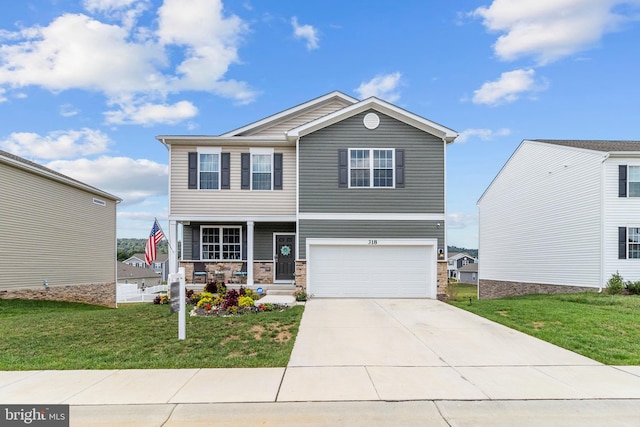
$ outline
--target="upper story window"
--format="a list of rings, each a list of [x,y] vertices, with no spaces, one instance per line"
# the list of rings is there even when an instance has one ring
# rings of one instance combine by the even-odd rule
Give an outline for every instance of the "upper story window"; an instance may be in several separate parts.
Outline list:
[[[619,197],[640,197],[640,166],[624,165],[619,165],[618,181]]]
[[[198,156],[198,184],[197,188],[202,189],[209,189],[216,190],[220,189],[220,173],[221,169],[220,165],[221,149],[212,147],[200,147],[197,152]]]
[[[395,169],[393,149],[349,149],[349,187],[394,187],[394,173]]]
[[[640,166],[628,166],[628,191],[629,197],[640,197]]]
[[[242,259],[241,244],[242,240],[240,227],[201,227],[201,259],[206,260],[238,260]]]
[[[251,151],[251,190],[272,190],[273,164],[273,150],[253,149]]]

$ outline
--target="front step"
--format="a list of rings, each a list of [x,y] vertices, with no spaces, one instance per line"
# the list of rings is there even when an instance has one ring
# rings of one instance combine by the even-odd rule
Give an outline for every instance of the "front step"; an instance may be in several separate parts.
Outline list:
[[[268,295],[254,302],[254,306],[259,306],[265,304],[275,304],[279,305],[292,306],[297,304],[295,297],[292,295],[276,295],[268,294]]]

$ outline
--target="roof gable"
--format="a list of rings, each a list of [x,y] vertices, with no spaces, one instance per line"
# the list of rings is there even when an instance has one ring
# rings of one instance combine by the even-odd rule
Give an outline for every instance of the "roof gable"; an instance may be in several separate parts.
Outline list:
[[[451,143],[458,136],[457,132],[453,130],[398,107],[375,97],[371,97],[359,102],[358,102],[295,128],[286,132],[288,138],[294,140],[341,121],[365,111],[371,109],[387,115],[402,122],[442,139],[448,143]]]
[[[276,134],[284,136],[284,131],[301,124],[308,122],[357,102],[358,100],[338,91],[334,91],[327,94],[283,111],[229,132],[219,135],[222,137],[249,136],[268,133],[272,134]],[[286,122],[292,122],[292,125],[287,127]],[[281,129],[279,133],[277,129]]]

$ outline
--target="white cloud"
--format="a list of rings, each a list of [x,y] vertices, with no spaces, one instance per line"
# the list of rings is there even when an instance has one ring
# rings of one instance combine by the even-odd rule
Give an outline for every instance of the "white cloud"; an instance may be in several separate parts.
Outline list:
[[[164,104],[156,104],[146,103],[141,105],[129,104],[122,104],[120,110],[105,112],[106,122],[110,124],[135,124],[148,126],[163,123],[173,124],[188,119],[192,118],[197,115],[198,110],[190,101],[180,101],[172,105]]]
[[[306,40],[306,46],[308,50],[313,50],[319,48],[319,39],[317,29],[312,26],[307,24],[303,25],[299,25],[297,17],[293,16],[291,20],[292,25],[294,30],[294,37],[301,39]]]
[[[489,7],[478,7],[471,15],[483,19],[483,23],[489,30],[501,33],[494,45],[494,50],[498,58],[509,61],[528,56],[535,58],[539,64],[545,64],[589,48],[598,42],[605,33],[617,30],[623,22],[630,19],[615,12],[615,7],[623,5],[634,6],[640,3],[636,0],[494,0]]]
[[[87,128],[79,130],[55,131],[43,136],[35,133],[25,132],[16,132],[11,134],[5,139],[0,141],[0,148],[16,155],[28,158],[47,159],[72,158],[103,153],[107,151],[111,142],[108,136],[100,131]]]
[[[400,97],[399,93],[396,91],[401,82],[401,78],[402,76],[400,72],[396,72],[391,74],[381,75],[376,76],[372,79],[370,81],[361,83],[359,87],[355,91],[361,99],[365,99],[369,97],[374,96],[392,103],[397,101]]]
[[[72,117],[77,115],[78,114],[78,110],[74,108],[74,106],[70,104],[62,104],[64,105],[60,105],[59,110],[60,115],[63,117]]]
[[[447,213],[447,229],[462,229],[478,224],[478,213]]]
[[[503,128],[496,130],[489,129],[485,128],[471,128],[460,132],[458,136],[455,141],[457,143],[463,143],[468,141],[469,139],[478,138],[483,141],[489,141],[499,137],[507,136],[511,134],[511,130],[507,128]]]
[[[111,0],[85,0],[84,5],[91,12],[121,19],[120,23],[106,23],[85,14],[63,14],[47,25],[24,28],[16,32],[2,31],[0,38],[9,41],[0,47],[0,87],[3,91],[32,86],[38,86],[54,92],[75,89],[89,90],[103,93],[111,105],[124,98],[138,103],[165,104],[167,95],[187,90],[206,91],[242,104],[252,102],[258,94],[245,82],[226,78],[230,65],[239,63],[238,50],[242,37],[248,30],[248,25],[237,16],[225,14],[221,0],[191,0],[187,8],[181,0],[166,0],[158,10],[157,29],[133,25],[138,17],[149,6],[149,1]],[[174,109],[178,117],[166,116],[166,122],[173,123],[185,111]],[[127,120],[135,122],[135,117]]]
[[[536,92],[546,89],[546,84],[542,82],[536,82],[535,77],[535,70],[531,69],[520,69],[502,73],[498,80],[484,83],[480,88],[474,91],[473,102],[477,104],[496,105],[515,101],[523,94]]]
[[[129,205],[138,204],[151,197],[164,196],[168,193],[168,166],[146,159],[134,159],[126,157],[113,157],[103,156],[96,159],[58,160],[50,162],[46,166],[68,176],[117,196],[123,199],[123,204]]]

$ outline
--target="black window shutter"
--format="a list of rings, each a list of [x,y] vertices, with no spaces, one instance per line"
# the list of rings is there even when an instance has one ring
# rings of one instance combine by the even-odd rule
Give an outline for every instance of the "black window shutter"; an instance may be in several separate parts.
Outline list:
[[[405,153],[404,149],[395,149],[396,177],[396,181],[395,188],[404,188],[405,184]]]
[[[241,189],[250,189],[250,180],[251,176],[250,169],[250,153],[241,153]]]
[[[193,227],[192,230],[192,259],[195,260],[199,260],[200,258],[200,227]]]
[[[619,197],[627,197],[627,166],[625,165],[619,165]]]
[[[274,153],[274,159],[273,157],[274,167],[274,190],[283,190],[283,153]]]
[[[338,170],[339,188],[348,188],[348,149],[338,149]]]
[[[619,227],[618,250],[619,254],[618,255],[618,259],[626,259],[627,257],[626,244],[627,236],[627,228],[625,227]]]
[[[230,153],[221,153],[221,189],[230,189]]]
[[[197,189],[198,187],[197,171],[198,153],[196,152],[188,152],[188,189]]]

